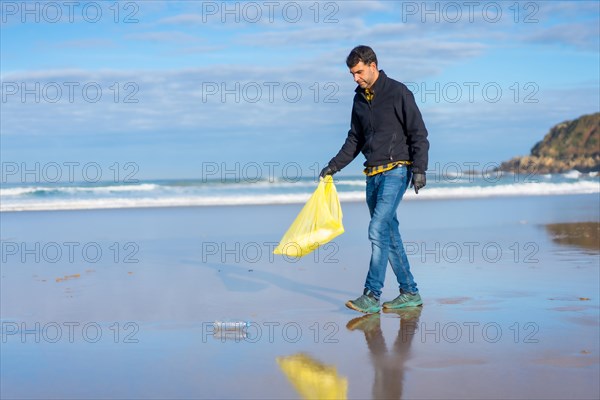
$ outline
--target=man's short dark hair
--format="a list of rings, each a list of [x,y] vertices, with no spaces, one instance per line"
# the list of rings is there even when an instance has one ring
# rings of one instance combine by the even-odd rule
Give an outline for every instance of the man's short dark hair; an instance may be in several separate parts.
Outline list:
[[[358,63],[362,61],[365,65],[369,65],[374,62],[377,66],[377,58],[375,53],[371,47],[363,45],[359,45],[354,48],[350,53],[347,58],[346,63],[349,69],[355,67]]]

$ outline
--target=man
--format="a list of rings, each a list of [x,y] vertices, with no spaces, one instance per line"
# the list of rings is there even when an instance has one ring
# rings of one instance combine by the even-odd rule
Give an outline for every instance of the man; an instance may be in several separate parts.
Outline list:
[[[355,300],[346,301],[346,307],[365,313],[375,313],[380,311],[380,296],[384,283],[388,259],[397,278],[400,293],[394,300],[383,303],[385,309],[397,309],[422,305],[422,301],[412,274],[399,231],[396,210],[408,186],[414,187],[416,193],[425,186],[429,145],[426,128],[412,93],[405,85],[388,77],[383,70],[378,70],[376,53],[368,46],[357,46],[350,53],[346,61],[348,68],[358,86],[355,90],[350,129],[345,142],[338,153],[321,172],[320,176],[332,175],[346,167],[361,151],[366,159],[364,171],[367,177],[366,198],[371,217],[368,233],[372,248],[369,270],[366,279],[363,294]]]

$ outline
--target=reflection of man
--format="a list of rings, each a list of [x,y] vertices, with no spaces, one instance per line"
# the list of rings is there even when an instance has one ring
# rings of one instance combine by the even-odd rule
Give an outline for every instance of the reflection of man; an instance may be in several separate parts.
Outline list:
[[[361,152],[365,155],[366,197],[371,217],[368,234],[372,249],[370,264],[363,291],[363,295],[346,303],[348,307],[364,313],[375,313],[380,311],[380,296],[384,283],[388,260],[398,280],[400,295],[393,300],[384,303],[382,308],[395,309],[422,305],[422,301],[412,274],[399,231],[399,223],[396,216],[396,210],[408,186],[414,187],[416,193],[425,186],[429,144],[427,137],[428,133],[413,95],[405,85],[388,77],[383,70],[378,70],[377,57],[369,46],[356,46],[347,57],[346,63],[358,86],[354,97],[350,129],[345,142],[338,153],[321,172],[320,176],[332,175],[346,166]]]
[[[391,353],[388,351],[380,325],[380,314],[371,314],[353,319],[347,323],[347,330],[363,330],[375,371],[372,398],[377,399],[400,399],[402,395],[404,372],[404,364],[410,357],[410,346],[418,326],[418,322],[422,308],[417,307],[395,310],[385,310],[386,313],[397,313],[400,317],[400,327]]]

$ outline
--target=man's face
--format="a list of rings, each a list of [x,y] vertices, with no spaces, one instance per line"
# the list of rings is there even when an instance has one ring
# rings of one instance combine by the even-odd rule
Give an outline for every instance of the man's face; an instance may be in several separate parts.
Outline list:
[[[354,81],[363,89],[367,88],[371,88],[378,76],[378,72],[376,64],[374,62],[369,65],[365,65],[361,60],[356,66],[350,68],[350,72],[353,76]]]

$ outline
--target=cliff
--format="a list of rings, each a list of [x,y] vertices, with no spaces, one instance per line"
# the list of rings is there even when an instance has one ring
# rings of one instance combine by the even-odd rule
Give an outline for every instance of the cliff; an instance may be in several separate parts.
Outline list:
[[[545,137],[532,148],[529,156],[517,157],[502,163],[498,169],[502,171],[542,173],[559,173],[571,170],[576,170],[583,172],[600,171],[600,113],[582,116],[574,120],[563,122],[552,127]]]

